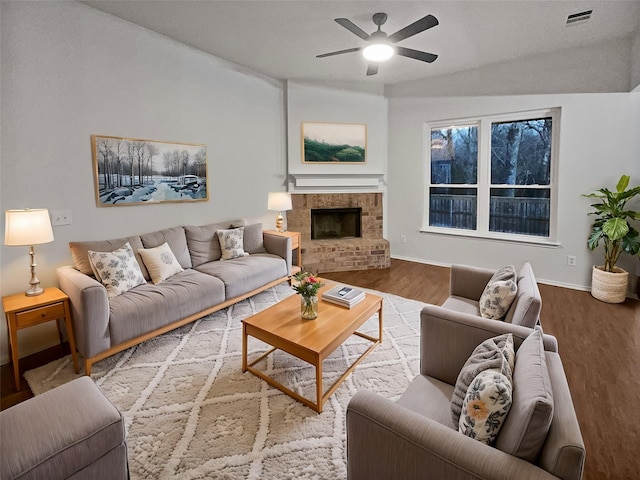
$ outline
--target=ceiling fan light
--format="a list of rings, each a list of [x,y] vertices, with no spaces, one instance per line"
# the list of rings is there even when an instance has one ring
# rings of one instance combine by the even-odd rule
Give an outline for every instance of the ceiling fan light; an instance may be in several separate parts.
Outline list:
[[[363,53],[364,58],[369,61],[376,62],[380,62],[385,61],[389,59],[393,56],[395,52],[394,48],[390,45],[386,43],[378,43],[376,44],[371,44],[364,48]]]

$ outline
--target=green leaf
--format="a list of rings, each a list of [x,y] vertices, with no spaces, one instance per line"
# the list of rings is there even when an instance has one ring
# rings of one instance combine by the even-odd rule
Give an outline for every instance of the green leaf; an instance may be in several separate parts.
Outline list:
[[[587,242],[589,249],[593,251],[598,246],[603,235],[603,233],[601,229],[596,230],[595,228],[594,230],[588,239],[588,242]]]
[[[626,175],[622,175],[617,185],[617,192],[620,193],[624,192],[628,186],[630,181],[630,176]]]
[[[612,241],[617,241],[621,239],[628,233],[629,229],[629,224],[622,218],[616,217],[608,220],[603,224],[602,229],[604,234]]]

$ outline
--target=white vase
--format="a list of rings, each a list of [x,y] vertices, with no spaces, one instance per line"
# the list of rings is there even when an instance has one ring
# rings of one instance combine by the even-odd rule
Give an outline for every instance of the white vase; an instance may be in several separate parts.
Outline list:
[[[592,282],[591,293],[593,297],[607,303],[623,303],[626,298],[628,283],[628,272],[618,267],[614,267],[612,272],[605,271],[603,266],[594,266],[592,272]]]

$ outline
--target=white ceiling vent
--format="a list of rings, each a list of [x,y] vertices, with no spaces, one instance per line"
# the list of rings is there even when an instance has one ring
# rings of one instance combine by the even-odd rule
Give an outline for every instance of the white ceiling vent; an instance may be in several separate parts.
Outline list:
[[[567,26],[572,25],[581,24],[585,23],[591,19],[592,14],[593,10],[584,11],[568,15],[566,23]]]

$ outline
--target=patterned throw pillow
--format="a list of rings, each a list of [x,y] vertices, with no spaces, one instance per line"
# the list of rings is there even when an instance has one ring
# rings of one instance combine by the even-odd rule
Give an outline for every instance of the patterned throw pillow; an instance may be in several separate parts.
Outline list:
[[[148,249],[139,249],[138,252],[141,256],[154,284],[158,284],[170,277],[184,270],[175,256],[168,243],[166,242],[159,246]]]
[[[504,319],[517,293],[516,274],[514,266],[508,266],[497,270],[487,284],[483,292],[479,301],[480,312],[482,317],[490,319]]]
[[[250,255],[244,251],[243,244],[244,227],[237,228],[226,230],[217,230],[218,237],[222,254],[222,260],[227,260]]]
[[[513,344],[513,335],[509,333],[487,339],[476,347],[461,369],[456,382],[450,405],[453,425],[459,425],[462,408],[470,386],[477,376],[482,372],[489,369],[496,369],[504,375],[511,382],[514,360],[515,356]]]
[[[96,277],[107,289],[108,297],[112,298],[146,282],[139,265],[135,258],[134,253],[129,242],[126,242],[123,246],[112,252],[102,252],[88,251],[89,261]]]
[[[474,379],[468,389],[462,407],[458,428],[459,432],[486,444],[492,444],[497,436],[511,407],[512,401],[512,384],[509,378],[497,369],[488,369],[479,373]]]

